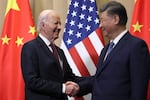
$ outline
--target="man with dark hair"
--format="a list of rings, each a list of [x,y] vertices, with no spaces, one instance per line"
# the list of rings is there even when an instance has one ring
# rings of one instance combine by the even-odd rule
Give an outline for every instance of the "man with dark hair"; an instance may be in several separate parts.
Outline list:
[[[101,22],[100,27],[102,30],[104,35],[110,39],[110,43],[104,47],[100,55],[99,60],[97,64],[97,69],[96,74],[92,77],[86,77],[85,79],[78,83],[80,88],[78,95],[84,95],[87,93],[92,92],[92,100],[146,100],[147,91],[148,83],[148,76],[150,64],[149,63],[150,61],[148,48],[145,42],[142,40],[131,35],[129,31],[126,28],[127,19],[127,15],[126,10],[124,6],[118,2],[114,1],[110,1],[104,5],[100,8],[100,20]]]

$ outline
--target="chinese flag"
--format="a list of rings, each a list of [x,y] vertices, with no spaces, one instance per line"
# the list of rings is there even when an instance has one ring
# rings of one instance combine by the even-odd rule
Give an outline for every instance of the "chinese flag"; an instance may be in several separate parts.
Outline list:
[[[145,41],[147,44],[149,48],[149,52],[150,50],[150,17],[149,19],[150,15],[150,8],[149,10],[150,4],[150,0],[136,0],[135,3],[133,13],[131,24],[130,30],[132,34],[144,40],[145,40]],[[150,80],[149,82],[149,86],[147,100],[150,100]]]
[[[20,56],[22,45],[26,42],[34,38],[35,38],[36,35],[35,28],[32,17],[31,12],[31,10],[29,6],[29,1],[27,0],[8,0],[5,16],[4,21],[4,23],[1,36],[0,39],[0,100],[24,100],[24,83],[21,70],[20,61]]]

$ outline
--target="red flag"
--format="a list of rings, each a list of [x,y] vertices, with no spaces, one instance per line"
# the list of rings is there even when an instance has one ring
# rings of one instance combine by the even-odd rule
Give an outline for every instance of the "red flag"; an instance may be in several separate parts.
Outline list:
[[[34,25],[31,13],[31,10],[29,6],[29,1],[27,0],[8,0],[6,11],[5,15],[3,28],[2,33],[0,39],[0,100],[24,100],[24,82],[22,77],[20,60],[20,56],[22,45],[26,42],[32,39],[37,35],[34,34],[36,34]]]
[[[149,19],[150,13],[149,7],[150,5],[150,0],[136,0],[134,7],[132,19],[131,24],[130,30],[132,34],[144,40],[145,40],[145,41],[147,44],[149,48],[149,52],[150,50],[150,17]],[[147,100],[150,100],[150,83],[149,81],[149,86]]]
[[[150,33],[149,35],[150,31],[150,21],[149,17],[150,15],[150,10],[147,9],[149,9],[150,1],[150,0],[137,0],[135,3],[133,13],[131,24],[130,30],[132,34],[146,41],[146,42],[148,46],[150,51]]]
[[[94,75],[96,71],[96,65],[98,60],[98,56],[99,56],[102,49],[104,45],[104,40],[99,28],[99,20],[97,8],[96,4],[96,0],[71,0],[70,7],[69,5],[69,10],[66,22],[66,25],[64,30],[64,34],[61,46],[62,47],[64,51],[68,61],[73,70],[73,71],[76,75],[83,76],[87,76]],[[92,99],[88,96],[84,96],[85,100],[90,100]],[[74,99],[83,100],[83,98],[82,98],[76,98]]]

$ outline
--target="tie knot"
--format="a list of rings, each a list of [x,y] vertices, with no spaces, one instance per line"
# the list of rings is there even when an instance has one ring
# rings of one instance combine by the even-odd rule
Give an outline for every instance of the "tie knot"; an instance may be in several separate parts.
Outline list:
[[[55,45],[52,43],[50,43],[49,46],[53,47]]]
[[[52,43],[48,45],[52,48],[55,48],[55,44]]]
[[[49,45],[54,53],[56,51],[55,44],[52,43],[50,44]]]

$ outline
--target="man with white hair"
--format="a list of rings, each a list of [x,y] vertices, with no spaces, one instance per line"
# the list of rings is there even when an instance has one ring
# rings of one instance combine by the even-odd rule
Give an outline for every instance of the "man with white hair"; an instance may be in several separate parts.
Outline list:
[[[78,85],[76,83],[68,84],[64,84],[68,81],[73,81],[75,82],[80,79],[80,78],[74,75],[68,63],[64,54],[63,50],[54,44],[54,41],[59,38],[59,33],[61,29],[61,25],[60,16],[53,10],[45,10],[40,13],[37,26],[37,32],[40,34],[35,39],[28,42],[24,44],[22,49],[21,56],[21,64],[22,72],[25,83],[25,100],[67,100],[67,94],[68,94],[72,91],[73,93],[73,89],[77,89]]]

